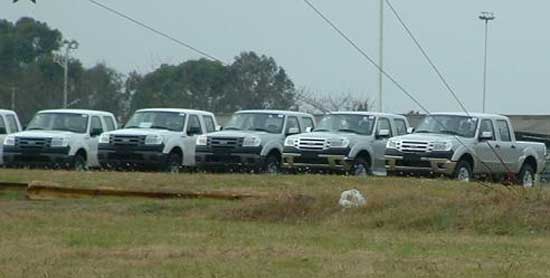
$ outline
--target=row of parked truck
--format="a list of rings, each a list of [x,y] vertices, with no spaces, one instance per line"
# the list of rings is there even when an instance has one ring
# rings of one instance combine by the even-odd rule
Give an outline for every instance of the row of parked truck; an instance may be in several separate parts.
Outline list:
[[[144,109],[136,111],[124,127],[119,129],[114,116],[108,112],[88,110],[60,109],[39,111],[23,131],[16,114],[7,110],[0,110],[0,134],[3,138],[1,161],[5,167],[34,167],[71,168],[81,170],[90,168],[123,169],[151,168],[177,172],[183,167],[276,173],[282,170],[295,171],[338,171],[354,175],[421,174],[445,175],[464,181],[480,176],[490,176],[496,178],[511,177],[519,184],[529,187],[535,184],[537,174],[545,168],[546,146],[541,143],[516,141],[511,123],[506,116],[486,114],[438,113],[429,115],[414,129],[410,127],[406,117],[394,114],[365,112],[334,112],[323,116],[318,123],[312,115],[293,111],[259,110],[248,110],[236,112],[222,129],[218,124],[215,116],[210,112],[186,109]]]

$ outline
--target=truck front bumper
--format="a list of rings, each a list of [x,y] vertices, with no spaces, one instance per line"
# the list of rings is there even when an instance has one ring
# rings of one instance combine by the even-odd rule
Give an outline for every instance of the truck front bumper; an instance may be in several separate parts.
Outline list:
[[[282,156],[282,166],[286,168],[319,170],[323,169],[332,170],[339,170],[346,171],[350,170],[353,164],[353,159],[349,158],[348,155],[351,149],[338,149],[318,151],[305,151],[292,147],[285,147]]]
[[[412,153],[404,153],[391,149],[385,151],[386,169],[390,173],[403,173],[434,174],[453,175],[457,162],[451,160],[454,152]]]
[[[262,147],[242,147],[223,149],[215,149],[205,146],[197,146],[195,155],[196,165],[200,168],[233,168],[237,167],[256,168],[263,167],[265,157],[261,155]]]
[[[52,168],[67,168],[71,167],[74,161],[74,156],[69,155],[70,148],[68,147],[52,148],[50,147],[38,149],[27,149],[16,147],[4,146],[3,155],[4,165],[7,167],[29,167]]]
[[[163,153],[164,145],[156,146],[137,146],[127,147],[115,146],[108,144],[100,144],[98,151],[98,158],[100,165],[104,168],[113,169],[111,168],[118,169],[122,168],[124,169],[147,168],[161,168],[166,166],[168,161],[168,154]]]

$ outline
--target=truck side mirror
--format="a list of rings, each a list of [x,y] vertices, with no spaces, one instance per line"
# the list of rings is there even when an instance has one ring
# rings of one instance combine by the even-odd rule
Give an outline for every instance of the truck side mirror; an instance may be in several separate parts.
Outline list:
[[[90,135],[91,137],[95,137],[101,135],[103,132],[104,131],[100,128],[95,128],[91,130]]]
[[[0,127],[0,134],[7,134],[7,131],[5,127]]]
[[[492,140],[493,138],[493,133],[489,131],[485,131],[480,134],[479,139],[481,141],[485,141]]]
[[[407,133],[410,134],[414,133],[415,129],[413,127],[409,127],[408,129],[407,127]]]
[[[382,129],[378,131],[377,136],[378,139],[383,138],[389,138],[390,136],[390,131],[387,129]]]
[[[313,127],[307,127],[305,130],[306,133],[311,133],[313,131]]]
[[[298,134],[300,133],[299,128],[295,127],[292,127],[288,129],[287,135],[293,135]]]
[[[193,136],[199,134],[201,134],[201,131],[200,127],[190,127],[187,133],[189,136]]]
[[[222,131],[223,130],[223,126],[219,125],[218,124],[215,128],[215,131]]]

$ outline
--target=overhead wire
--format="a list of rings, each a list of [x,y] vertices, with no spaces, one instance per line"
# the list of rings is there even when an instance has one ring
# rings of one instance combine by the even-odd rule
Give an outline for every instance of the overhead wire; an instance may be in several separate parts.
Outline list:
[[[95,0],[86,0],[89,2],[109,12],[127,20],[133,23],[167,39],[180,45],[185,47],[198,54],[209,59],[225,64],[222,60],[188,43],[176,38],[149,25],[143,22],[120,11],[106,5]]]

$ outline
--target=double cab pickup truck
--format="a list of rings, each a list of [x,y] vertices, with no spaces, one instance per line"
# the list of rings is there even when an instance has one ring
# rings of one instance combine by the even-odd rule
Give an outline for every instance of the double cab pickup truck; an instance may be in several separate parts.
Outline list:
[[[409,131],[409,125],[407,119],[402,115],[365,112],[334,112],[324,116],[320,121],[318,127],[311,133],[290,136],[286,139],[283,154],[283,167],[290,169],[306,171],[316,171],[321,170],[347,172],[352,175],[362,176],[371,174],[380,175],[386,175],[384,155],[387,139],[393,136],[404,135]]]
[[[21,131],[21,125],[16,113],[13,111],[0,109],[0,142],[4,142],[5,138],[10,134],[16,133]],[[3,156],[1,155],[3,152],[3,144],[0,144],[0,165],[3,165]]]
[[[275,174],[280,171],[281,159],[284,141],[287,136],[310,131],[315,127],[315,121],[312,115],[298,112],[271,110],[244,110],[234,114],[222,131],[197,137],[197,166],[204,169],[214,169],[218,168],[240,170],[244,169]]]
[[[195,166],[195,143],[197,137],[215,131],[217,124],[215,116],[211,112],[187,109],[175,109],[154,108],[137,110],[123,129],[102,134],[99,144],[99,161],[104,168],[119,169],[158,169],[177,174],[181,168]]]
[[[474,176],[513,177],[516,182],[526,187],[531,187],[535,185],[536,175],[543,171],[546,153],[546,146],[541,143],[516,141],[510,120],[504,116],[489,114],[440,113],[435,113],[426,116],[418,126],[413,134],[395,137],[388,140],[385,155],[387,162],[387,170],[391,173],[412,173],[417,172],[451,176],[462,181],[470,181]]]
[[[116,129],[117,125],[112,113],[100,111],[73,109],[60,109],[58,110],[48,110],[40,111],[33,117],[25,131],[7,135],[3,143],[3,154],[4,162],[7,167],[37,167],[60,168],[70,168],[78,170],[84,170],[91,167],[99,167],[97,153],[99,136],[104,132]]]

